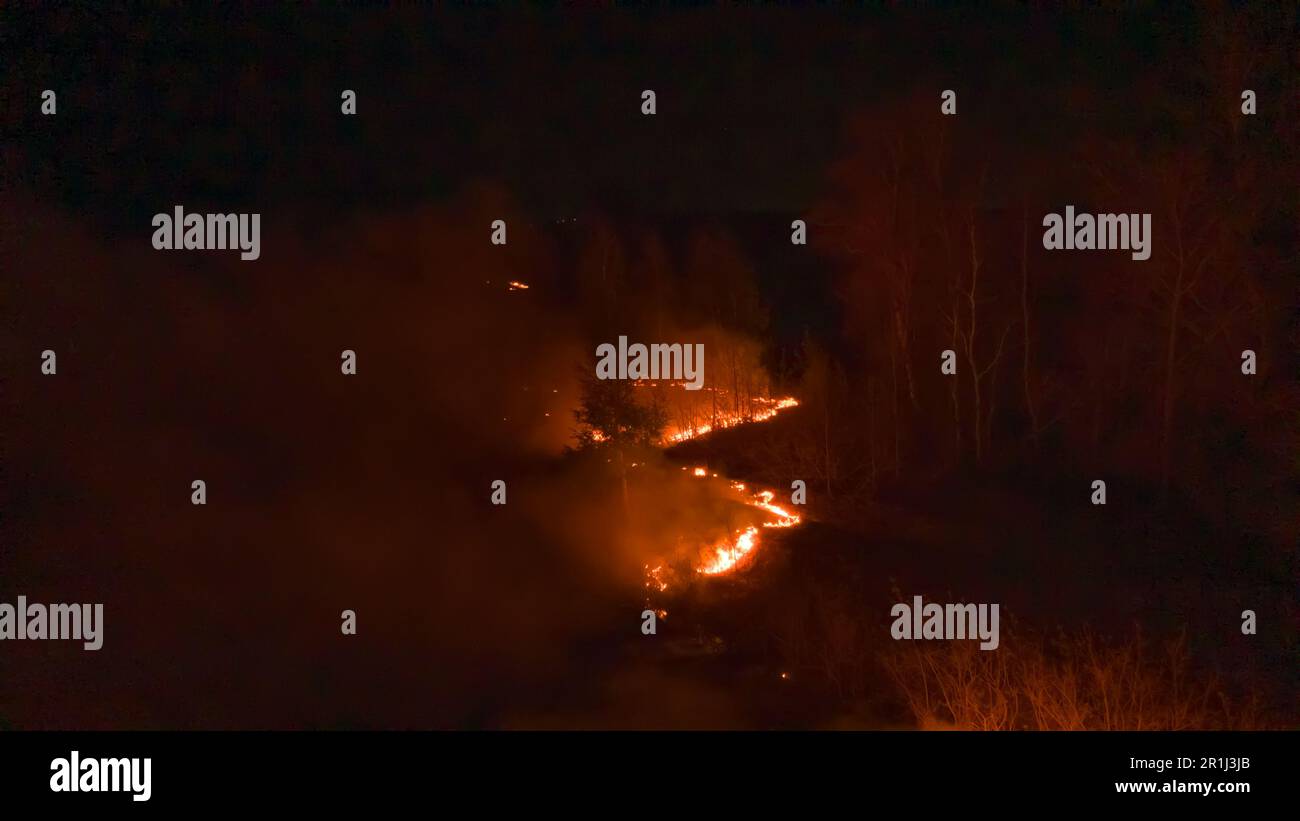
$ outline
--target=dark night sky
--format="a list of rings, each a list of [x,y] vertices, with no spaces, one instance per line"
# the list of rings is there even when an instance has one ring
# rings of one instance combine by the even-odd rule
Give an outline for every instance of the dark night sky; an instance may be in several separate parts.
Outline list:
[[[324,12],[179,9],[135,18],[87,9],[40,13],[10,9],[3,35],[11,46],[31,43],[6,61],[6,129],[22,140],[6,149],[7,171],[120,226],[154,212],[157,190],[184,192],[191,200],[278,202],[330,210],[348,204],[377,208],[447,196],[470,178],[501,180],[541,219],[573,216],[593,207],[652,214],[799,212],[814,200],[851,112],[884,99],[954,88],[967,98],[965,114],[1023,121],[1007,136],[1040,141],[1074,121],[1125,121],[1141,103],[1141,77],[1190,35],[1187,22],[1167,13],[1069,17],[952,12],[942,17],[841,12],[711,10],[556,15],[534,12]],[[55,130],[14,95],[56,86],[66,113]],[[363,116],[348,121],[337,116],[340,89],[355,88]],[[640,91],[647,87],[659,93],[659,116],[649,120],[638,113]],[[1060,98],[1061,78],[1082,78],[1091,91],[1081,99]]]
[[[1,34],[14,56],[5,62],[3,171],[8,184],[91,216],[100,235],[139,240],[138,226],[161,208],[159,197],[197,209],[259,209],[309,232],[357,215],[445,201],[480,180],[503,186],[526,216],[542,224],[599,213],[624,224],[668,229],[714,223],[745,242],[768,299],[785,306],[773,329],[783,345],[795,344],[808,327],[824,336],[838,324],[823,263],[755,238],[778,237],[790,219],[814,207],[850,131],[851,117],[899,99],[935,100],[944,87],[962,95],[959,140],[993,133],[1006,160],[1075,132],[1163,128],[1162,91],[1146,82],[1159,62],[1174,59],[1195,35],[1195,19],[1166,9],[1090,16],[961,10],[944,13],[711,9],[556,15],[541,10],[325,11],[178,8],[145,16],[84,9],[48,11],[10,10]],[[58,89],[62,113],[56,127],[40,117],[30,97],[46,86]],[[339,92],[357,90],[361,117],[339,117]],[[658,92],[658,116],[640,116],[640,92],[647,87]],[[1005,204],[997,167],[987,196],[994,207]]]

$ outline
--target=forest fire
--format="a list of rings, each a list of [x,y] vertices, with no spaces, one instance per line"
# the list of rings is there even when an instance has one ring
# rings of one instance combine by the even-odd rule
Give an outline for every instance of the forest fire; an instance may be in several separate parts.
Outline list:
[[[705,575],[721,575],[735,569],[755,550],[759,543],[760,527],[750,526],[738,531],[733,537],[713,546],[711,555],[696,567],[696,572]],[[746,504],[763,510],[777,517],[776,521],[762,523],[761,527],[785,528],[795,526],[802,518],[774,504],[774,492],[765,490],[757,493],[747,500]],[[746,489],[743,483],[735,482],[731,487],[742,492]]]
[[[739,533],[733,541],[725,541],[714,548],[715,555],[696,568],[696,572],[707,575],[719,575],[734,569],[739,563],[753,551],[757,544],[758,531],[756,527],[750,526]]]
[[[684,428],[672,428],[666,433],[664,438],[667,443],[676,444],[705,435],[715,430],[727,429],[744,423],[765,421],[775,416],[781,411],[799,405],[798,401],[791,396],[778,399],[754,398],[749,400],[762,406],[761,408],[748,414],[736,413],[721,413],[714,415],[711,422]]]
[[[799,401],[793,397],[773,399],[761,397],[751,397],[747,400],[751,406],[748,412],[731,411],[715,411],[709,415],[711,421],[698,424],[670,425],[659,439],[664,446],[672,446],[704,436],[716,430],[728,429],[749,423],[767,421],[782,411],[799,405]],[[597,444],[610,441],[610,436],[603,430],[593,425],[586,431],[591,442]],[[635,383],[635,387],[658,387],[657,383]],[[706,475],[697,472],[697,476]]]
[[[350,752],[347,783],[268,777],[293,801],[419,797],[421,780],[385,776],[417,758],[385,733],[419,731],[468,793],[489,748],[522,804],[566,781],[611,782],[645,759],[664,783],[705,774],[731,806],[787,793],[866,806],[988,794],[1035,809],[1135,792],[1286,795],[1290,730],[1300,730],[1300,288],[1300,119],[1295,108],[1300,2],[990,4],[949,10],[942,4],[606,4],[599,14],[447,4],[235,14],[190,0],[145,14],[25,2],[4,5],[5,185],[0,186],[1,319],[0,720],[0,751],[29,771],[4,792],[56,800],[44,764],[29,742],[43,732],[51,755],[101,756],[75,735],[94,730],[113,759],[123,731],[227,732],[239,745],[215,752],[255,778],[286,761],[317,771]],[[242,803],[246,789],[196,757],[180,782],[161,768],[158,800]],[[806,787],[774,752],[795,731],[805,758],[839,759],[836,739],[852,734],[855,778]],[[586,733],[577,756],[517,755],[504,733]],[[634,733],[697,739],[658,757]],[[729,755],[722,732],[748,732],[746,755]]]
[[[731,481],[730,488],[742,497],[739,501],[748,506],[764,511],[772,520],[737,528],[730,535],[717,540],[712,544],[701,546],[688,564],[696,575],[713,577],[727,574],[741,567],[755,552],[761,543],[763,528],[788,528],[800,524],[801,517],[774,503],[775,493],[769,489],[751,493],[746,484],[738,481]],[[677,578],[673,568],[666,561],[644,565],[644,586],[647,591],[647,607],[650,604],[649,594],[666,592]],[[690,470],[693,477],[708,479],[718,477],[706,467],[682,467],[683,471]]]

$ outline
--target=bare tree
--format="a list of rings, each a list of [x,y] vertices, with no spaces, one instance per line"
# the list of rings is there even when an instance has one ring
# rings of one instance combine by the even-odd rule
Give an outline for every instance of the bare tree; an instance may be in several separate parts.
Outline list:
[[[968,311],[968,324],[958,333],[971,377],[972,397],[972,426],[975,462],[981,462],[984,454],[984,445],[987,435],[983,422],[985,415],[983,387],[986,379],[995,369],[1002,356],[1006,338],[1011,328],[1008,324],[1000,336],[995,352],[986,363],[981,364],[977,351],[978,311],[978,291],[982,260],[978,245],[975,218],[972,210],[969,223],[970,278],[968,286],[963,293]],[[997,400],[990,394],[989,399],[990,405]]]

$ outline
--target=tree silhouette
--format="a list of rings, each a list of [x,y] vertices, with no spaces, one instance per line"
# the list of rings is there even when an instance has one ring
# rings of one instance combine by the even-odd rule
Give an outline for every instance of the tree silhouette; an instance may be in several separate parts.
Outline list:
[[[579,426],[577,436],[580,451],[606,447],[616,453],[625,514],[630,512],[627,482],[626,452],[629,448],[652,447],[658,443],[667,420],[666,410],[654,398],[653,394],[647,391],[647,400],[638,399],[633,381],[619,379],[607,380],[597,379],[593,373],[584,372],[580,378],[580,407],[574,413]]]

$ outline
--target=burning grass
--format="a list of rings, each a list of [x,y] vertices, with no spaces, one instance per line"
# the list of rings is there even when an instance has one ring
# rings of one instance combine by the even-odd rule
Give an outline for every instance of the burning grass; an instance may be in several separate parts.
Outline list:
[[[715,430],[721,430],[752,422],[761,422],[773,418],[781,411],[798,406],[799,402],[792,397],[773,399],[758,397],[749,397],[750,408],[745,412],[725,412],[715,411],[707,416],[707,420],[696,423],[686,422],[669,428],[664,437],[665,443],[670,445],[677,444],[703,436]]]
[[[795,526],[801,521],[800,517],[773,503],[774,491],[766,490],[752,495],[745,503],[775,517],[772,521],[762,522],[760,526],[749,526],[737,531],[734,535],[713,546],[696,568],[696,572],[705,575],[717,575],[733,571],[752,553],[759,544],[761,528],[783,528]],[[742,493],[746,492],[746,485],[733,481],[732,488]]]
[[[1009,730],[1134,730],[1259,729],[1267,726],[1255,698],[1231,700],[1216,677],[1194,675],[1183,636],[1164,642],[1154,651],[1139,633],[1124,643],[1107,643],[1087,630],[1046,640],[1018,631],[1004,630],[1002,648],[984,652],[973,642],[900,642],[885,651],[884,667],[902,693],[920,729]]]
[[[694,567],[695,573],[710,576],[721,575],[735,570],[750,557],[760,543],[761,528],[781,528],[792,527],[800,522],[800,517],[773,503],[775,492],[768,490],[753,492],[743,483],[732,481],[730,487],[743,503],[766,514],[767,520],[755,525],[747,525],[736,529],[731,533],[707,546],[701,552],[701,557]],[[691,473],[696,478],[718,478],[716,473],[710,474],[706,468],[696,466]]]
[[[717,577],[740,570],[749,563],[759,547],[765,530],[771,528],[790,528],[800,523],[802,517],[775,503],[775,492],[770,490],[754,491],[743,482],[723,480],[727,482],[727,488],[709,491],[725,496],[725,504],[733,509],[722,524],[710,525],[707,529],[682,537],[675,555],[657,558],[644,564],[644,584],[647,594],[647,602],[694,577]],[[718,483],[719,475],[702,466],[680,468],[693,482]],[[735,513],[740,505],[750,509],[741,513],[738,521]]]

